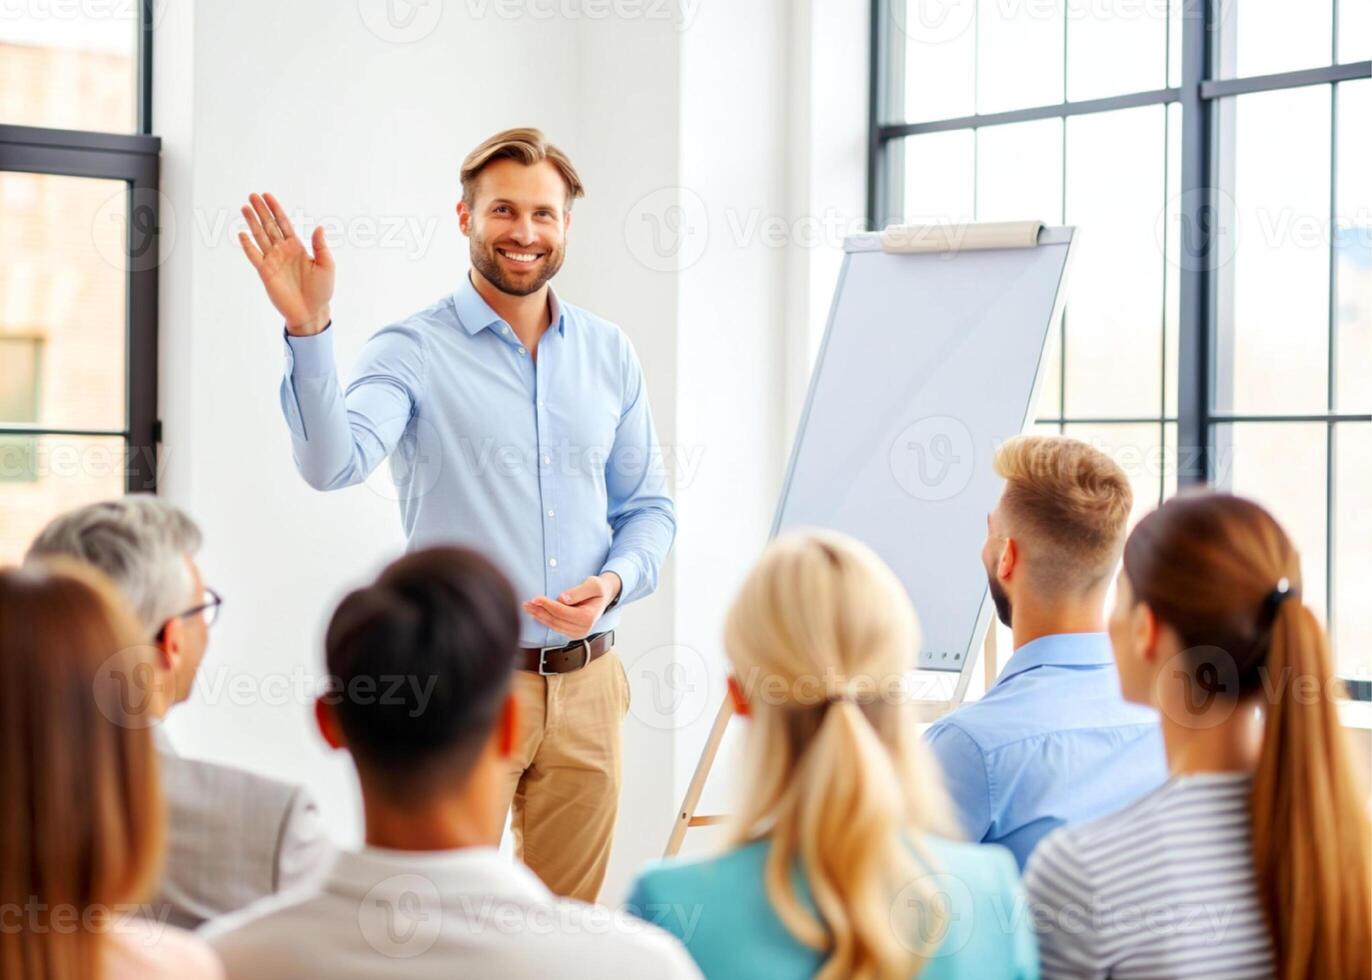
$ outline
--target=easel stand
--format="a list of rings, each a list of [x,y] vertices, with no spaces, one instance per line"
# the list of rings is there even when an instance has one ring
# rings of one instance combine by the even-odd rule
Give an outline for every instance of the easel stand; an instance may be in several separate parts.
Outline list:
[[[707,780],[730,720],[735,713],[732,697],[725,694],[671,829],[664,856],[673,857],[679,853],[688,830],[697,827],[719,825],[729,818],[723,815],[697,815],[696,811]],[[957,691],[950,700],[939,702],[919,702],[921,721],[931,722],[957,707],[962,701],[970,672],[970,668],[963,671]],[[986,689],[990,688],[998,674],[996,631],[992,625],[987,630],[983,646]]]

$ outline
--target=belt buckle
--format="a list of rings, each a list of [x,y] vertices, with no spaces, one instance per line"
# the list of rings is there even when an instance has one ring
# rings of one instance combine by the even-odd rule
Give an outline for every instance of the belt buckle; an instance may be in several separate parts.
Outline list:
[[[539,675],[546,677],[559,672],[546,670],[546,655],[548,651],[558,651],[566,649],[568,645],[545,647],[540,648],[538,671]],[[592,661],[592,653],[588,637],[580,641],[583,647],[585,659],[581,665],[575,669],[584,669]]]

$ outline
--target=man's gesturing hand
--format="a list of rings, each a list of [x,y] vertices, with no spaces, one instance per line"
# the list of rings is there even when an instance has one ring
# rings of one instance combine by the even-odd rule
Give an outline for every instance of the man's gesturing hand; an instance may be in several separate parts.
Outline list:
[[[523,603],[523,609],[537,621],[574,640],[581,639],[590,634],[595,623],[618,593],[622,585],[618,575],[612,571],[598,576],[591,576],[575,587],[561,594],[558,602],[545,597],[538,597]]]
[[[329,323],[329,303],[334,289],[335,265],[321,226],[315,229],[312,236],[313,256],[296,234],[284,210],[274,196],[250,194],[250,204],[241,208],[251,234],[239,232],[240,244],[265,286],[270,300],[285,319],[287,330],[292,335],[302,336],[320,333]]]

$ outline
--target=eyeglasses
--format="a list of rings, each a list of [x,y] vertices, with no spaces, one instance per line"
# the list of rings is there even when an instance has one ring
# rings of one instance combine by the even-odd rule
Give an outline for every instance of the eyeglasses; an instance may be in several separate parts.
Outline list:
[[[171,619],[184,619],[203,613],[206,627],[212,626],[218,617],[219,610],[223,603],[222,597],[212,589],[206,588],[203,593],[202,603],[168,618]],[[156,639],[161,640],[165,633],[165,623],[156,635]]]

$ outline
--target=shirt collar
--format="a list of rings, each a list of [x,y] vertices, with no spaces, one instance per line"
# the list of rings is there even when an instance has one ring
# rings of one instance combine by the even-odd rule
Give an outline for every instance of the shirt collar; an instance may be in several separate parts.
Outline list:
[[[473,284],[469,273],[463,277],[463,284],[452,294],[458,320],[470,335],[475,335],[483,330],[505,322],[500,317],[481,296]],[[548,290],[550,317],[550,325],[558,330],[560,334],[565,334],[565,318],[560,302],[553,288],[549,286]]]
[[[1114,660],[1108,634],[1103,632],[1087,632],[1047,635],[1028,642],[1017,650],[1006,664],[996,683],[1001,684],[1014,675],[1045,665],[1073,666],[1097,666],[1113,664]]]
[[[327,879],[330,891],[361,896],[377,889],[406,891],[408,876],[418,876],[432,883],[442,894],[478,894],[511,900],[552,901],[552,894],[525,866],[517,864],[493,847],[474,847],[437,851],[407,851],[365,846],[360,851],[339,851]]]

